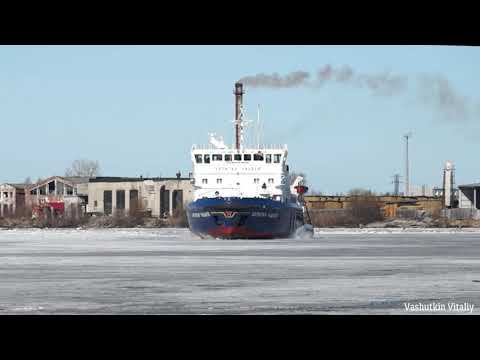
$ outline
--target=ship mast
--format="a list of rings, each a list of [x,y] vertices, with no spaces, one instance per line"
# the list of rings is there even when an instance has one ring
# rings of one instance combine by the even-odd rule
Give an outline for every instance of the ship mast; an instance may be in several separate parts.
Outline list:
[[[235,94],[235,146],[236,150],[240,150],[241,145],[241,141],[243,126],[242,122],[243,120],[243,113],[242,109],[243,103],[243,95],[244,93],[243,88],[243,84],[237,81],[235,84],[234,96]]]

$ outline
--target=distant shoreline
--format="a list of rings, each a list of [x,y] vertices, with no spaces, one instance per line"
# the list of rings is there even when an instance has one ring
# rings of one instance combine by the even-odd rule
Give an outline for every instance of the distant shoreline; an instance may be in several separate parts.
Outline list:
[[[394,227],[389,227],[370,228],[366,227],[360,228],[344,227],[316,228],[314,230],[315,234],[379,234],[386,233],[390,234],[413,233],[437,233],[441,234],[460,233],[476,233],[480,234],[480,228],[476,227],[461,227],[463,228],[453,227],[444,228],[436,227],[424,227],[420,228],[416,227],[406,227],[402,228]],[[76,230],[80,231],[111,230],[158,230],[163,229],[182,230],[189,231],[189,229],[185,227],[164,227],[146,226],[124,227],[57,227],[37,227],[33,226],[29,227],[12,227],[0,226],[0,230],[10,231],[21,230]]]

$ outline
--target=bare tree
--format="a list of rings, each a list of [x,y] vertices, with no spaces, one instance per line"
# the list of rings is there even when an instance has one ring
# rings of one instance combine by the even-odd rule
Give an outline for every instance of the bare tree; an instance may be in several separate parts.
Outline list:
[[[95,160],[96,161],[85,159],[80,159],[73,161],[72,166],[65,171],[65,176],[74,176],[95,177],[100,175],[100,167],[99,162]]]
[[[24,183],[25,184],[31,185],[32,183],[31,177],[29,176],[25,178]]]

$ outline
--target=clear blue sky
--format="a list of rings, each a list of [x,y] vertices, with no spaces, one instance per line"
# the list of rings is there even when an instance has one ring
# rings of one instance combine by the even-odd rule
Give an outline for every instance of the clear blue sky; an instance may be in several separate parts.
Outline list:
[[[478,104],[480,85],[480,47],[405,46],[0,46],[0,95],[1,151],[0,182],[22,182],[28,175],[33,179],[62,174],[74,159],[85,158],[99,160],[104,176],[173,176],[178,169],[186,175],[191,167],[189,153],[192,144],[208,143],[207,132],[217,132],[230,142],[233,134],[233,83],[241,77],[263,72],[284,74],[296,70],[313,71],[327,64],[337,66],[348,65],[360,73],[376,73],[387,70],[404,75],[439,74],[448,79],[455,90]],[[364,89],[338,84],[331,84],[315,90],[305,88],[275,89],[246,88],[245,103],[247,115],[255,119],[257,103],[262,104],[266,143],[288,143],[291,169],[306,172],[311,187],[326,193],[345,192],[354,187],[365,187],[379,192],[392,191],[391,176],[397,172],[404,176],[404,150],[402,134],[413,130],[411,143],[411,183],[417,185],[440,185],[444,161],[451,160],[455,163],[457,184],[480,181],[480,168],[476,162],[480,141],[479,117],[464,121],[446,121],[430,108],[416,101],[412,91],[395,97],[375,96]]]

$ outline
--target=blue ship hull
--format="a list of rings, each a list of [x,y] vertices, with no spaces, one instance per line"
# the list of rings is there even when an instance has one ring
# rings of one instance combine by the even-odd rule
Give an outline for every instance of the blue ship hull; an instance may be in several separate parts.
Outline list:
[[[187,215],[190,230],[201,237],[232,238],[286,238],[292,236],[296,229],[304,225],[303,211],[302,207],[295,203],[287,203],[261,198],[222,198],[203,198],[190,203],[187,208]]]

